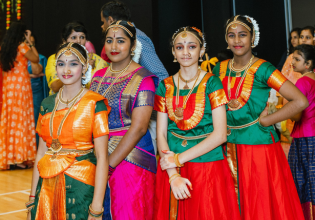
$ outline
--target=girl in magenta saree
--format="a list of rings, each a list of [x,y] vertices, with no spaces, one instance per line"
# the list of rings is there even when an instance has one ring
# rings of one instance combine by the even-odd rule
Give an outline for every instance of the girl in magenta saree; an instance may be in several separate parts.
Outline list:
[[[130,22],[122,21],[118,21],[109,26],[105,34],[106,38],[105,46],[108,55],[112,61],[111,66],[98,71],[93,77],[90,89],[99,93],[107,98],[112,109],[109,115],[109,127],[110,129],[108,149],[109,153],[109,173],[110,177],[108,183],[104,203],[104,212],[103,219],[107,220],[116,219],[134,219],[141,220],[153,218],[153,204],[156,168],[156,160],[150,132],[148,130],[148,126],[154,103],[155,88],[158,82],[158,78],[153,74],[139,65],[131,59],[131,52],[136,48],[135,39],[135,29]],[[130,47],[126,52],[126,44],[125,47],[120,46],[129,42],[130,40]],[[124,42],[120,42],[123,37]]]

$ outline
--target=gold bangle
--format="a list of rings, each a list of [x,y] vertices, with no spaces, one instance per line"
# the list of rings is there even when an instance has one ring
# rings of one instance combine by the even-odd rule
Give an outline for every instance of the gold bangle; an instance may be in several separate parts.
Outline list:
[[[169,179],[169,183],[171,183],[173,179],[174,180],[176,178],[182,176],[180,174],[176,173],[177,174],[173,174]]]
[[[91,203],[89,207],[90,212],[92,212],[94,214],[98,215],[103,213],[104,212],[104,208],[103,206],[102,211],[96,211],[91,208]]]
[[[176,154],[175,153],[174,160],[174,161],[177,167],[182,167],[185,165],[180,163],[178,158],[179,154],[180,153]]]

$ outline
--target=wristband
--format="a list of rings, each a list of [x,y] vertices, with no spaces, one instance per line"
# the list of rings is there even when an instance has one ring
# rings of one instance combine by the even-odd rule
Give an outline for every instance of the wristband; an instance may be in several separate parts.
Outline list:
[[[178,158],[179,154],[180,153],[174,155],[174,161],[177,167],[182,167],[185,165],[180,163]]]
[[[182,176],[180,174],[176,173],[177,174],[173,174],[169,179],[169,180],[170,185],[172,181],[176,178]]]

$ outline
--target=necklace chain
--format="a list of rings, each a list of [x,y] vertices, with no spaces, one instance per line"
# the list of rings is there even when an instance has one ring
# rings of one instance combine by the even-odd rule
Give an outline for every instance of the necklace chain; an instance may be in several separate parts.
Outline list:
[[[123,69],[121,71],[116,77],[112,83],[110,85],[105,91],[102,95],[105,97],[108,92],[112,87],[121,75],[122,75],[127,71],[133,60],[131,60],[127,66]],[[96,92],[98,93],[98,92],[100,88],[100,86],[104,79],[107,75],[109,71],[112,68],[107,68],[107,69],[104,75],[100,81],[97,88]]]
[[[184,89],[189,89],[189,86],[187,84],[191,82],[197,78],[198,74],[198,72],[200,68],[199,67],[195,75],[196,76],[194,76],[190,79],[189,80],[185,80],[181,75],[181,70],[179,70],[179,77],[182,81],[186,83],[186,86],[185,84]]]
[[[70,100],[65,101],[62,97],[63,87],[61,91],[60,90],[60,95],[58,95],[58,99],[59,99],[61,103],[66,104],[68,108],[68,104],[71,104],[77,97],[78,96],[80,95],[81,90],[85,89],[82,87],[78,93],[79,94],[77,94]]]
[[[189,92],[185,98],[184,102],[183,103],[183,109],[187,108],[186,107],[187,102],[197,82],[201,71],[200,72],[200,68],[199,67],[196,75],[197,75],[195,82],[193,86],[190,90]],[[179,97],[180,85],[180,81],[178,76],[178,82],[176,94],[176,108],[179,104]]]
[[[253,54],[250,60],[246,66],[247,67],[245,72],[242,77],[239,83],[238,84],[235,95],[235,99],[237,99],[239,92],[241,86],[246,76],[248,71],[251,66],[252,61],[254,57]],[[230,81],[232,64],[231,61],[229,67],[228,84],[228,97],[230,101],[231,99],[231,86]]]

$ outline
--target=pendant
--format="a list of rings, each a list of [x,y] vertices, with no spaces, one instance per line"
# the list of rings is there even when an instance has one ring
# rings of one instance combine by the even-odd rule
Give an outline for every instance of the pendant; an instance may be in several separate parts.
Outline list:
[[[227,131],[227,135],[228,137],[231,133],[231,129],[228,129]]]
[[[176,115],[177,119],[182,120],[183,118],[183,113],[184,109],[181,107],[176,107],[175,112],[175,117]]]
[[[183,140],[181,145],[184,147],[186,147],[188,145],[187,140]]]
[[[57,153],[55,153],[51,156],[50,160],[53,161],[57,158]]]
[[[54,151],[59,151],[62,147],[62,146],[58,138],[56,139],[52,139],[52,142],[51,147],[53,150]]]
[[[182,88],[185,90],[186,90],[190,89],[188,85],[187,86],[187,82],[186,85]]]
[[[233,110],[235,110],[239,108],[240,104],[240,102],[236,99],[231,99],[228,103],[229,108]]]
[[[241,76],[241,72],[236,72],[236,77],[240,77]]]

